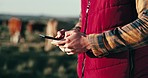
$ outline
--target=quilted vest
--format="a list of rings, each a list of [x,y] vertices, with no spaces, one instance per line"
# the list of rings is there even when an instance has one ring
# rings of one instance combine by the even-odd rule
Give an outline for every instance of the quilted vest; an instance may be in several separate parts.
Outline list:
[[[86,15],[86,11],[88,3],[88,0],[81,0],[81,3],[82,27],[81,31],[84,32],[85,27],[86,29],[86,34],[97,34],[101,33],[105,31],[114,29],[116,27],[123,26],[135,20],[136,20],[137,16],[135,1],[136,0],[90,0],[90,6],[88,14],[88,16]],[[129,72],[129,52],[127,51],[128,52],[124,52],[112,54],[101,58],[91,57],[90,58],[89,54],[83,53],[78,55],[78,63],[77,67],[78,77],[81,78],[83,74],[84,78],[128,78]],[[136,50],[135,57],[136,57],[135,60],[140,59],[142,59],[144,62],[144,59],[148,59],[148,57],[145,57],[143,60],[142,58],[146,53],[148,56],[148,52],[146,52],[146,51],[148,47],[144,47],[144,48]],[[135,66],[136,70],[134,71],[141,72],[139,71],[143,69],[137,68],[140,66],[141,68],[141,61],[137,61]],[[141,76],[143,74],[139,75],[137,74],[135,78],[137,78]],[[85,26],[86,20],[87,22],[87,29]],[[140,56],[139,56],[138,52],[142,52]],[[146,71],[142,73],[148,73],[148,71]],[[147,63],[147,68],[148,66],[148,61]],[[147,78],[148,78],[148,77],[144,77]],[[87,16],[87,20],[86,18]],[[84,70],[83,68],[84,66]],[[142,78],[144,78],[143,76]]]

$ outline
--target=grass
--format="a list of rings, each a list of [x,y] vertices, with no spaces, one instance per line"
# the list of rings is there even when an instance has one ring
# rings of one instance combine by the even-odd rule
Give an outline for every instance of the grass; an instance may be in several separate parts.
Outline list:
[[[32,34],[34,40],[28,42],[26,38],[25,41],[18,44],[19,45],[14,45],[9,42],[9,35],[8,30],[6,26],[0,26],[0,78],[77,78],[76,71],[77,58],[74,54],[74,56],[69,56],[60,51],[57,47],[52,50],[48,52],[45,52],[44,49],[44,40],[39,39],[35,34]]]

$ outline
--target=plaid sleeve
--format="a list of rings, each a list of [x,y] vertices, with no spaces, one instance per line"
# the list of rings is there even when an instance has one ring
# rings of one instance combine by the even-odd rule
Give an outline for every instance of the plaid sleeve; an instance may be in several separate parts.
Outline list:
[[[139,18],[133,22],[124,26],[115,28],[115,29],[107,31],[103,33],[99,34],[92,34],[88,35],[88,40],[90,41],[92,52],[93,52],[95,56],[104,56],[110,53],[116,53],[124,51],[128,49],[127,46],[129,46],[135,49],[138,48],[148,45],[148,10],[144,10]]]

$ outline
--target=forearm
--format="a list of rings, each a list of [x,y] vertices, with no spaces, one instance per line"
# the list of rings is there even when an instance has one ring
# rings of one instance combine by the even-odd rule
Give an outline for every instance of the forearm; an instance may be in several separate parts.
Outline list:
[[[137,20],[136,20],[129,24],[125,25],[121,27],[121,26],[116,28],[112,30],[110,30],[100,34],[92,34],[88,35],[88,39],[91,45],[91,49],[95,56],[103,56],[110,53],[115,53],[127,50],[128,48],[126,47],[131,47],[135,49],[140,47],[148,45],[148,39],[147,41],[148,35],[148,0],[136,0],[136,8],[138,15],[138,16]]]
[[[105,33],[97,34],[92,34],[88,35],[88,38],[90,42],[92,47],[91,48],[95,56],[103,56],[109,53],[115,53],[127,50],[128,49],[127,46],[133,47],[134,48],[138,48],[143,46],[148,45],[148,39],[147,41],[148,35],[148,9],[146,14],[146,12],[142,14],[142,16],[133,22],[122,27],[118,27],[112,30],[104,32]]]

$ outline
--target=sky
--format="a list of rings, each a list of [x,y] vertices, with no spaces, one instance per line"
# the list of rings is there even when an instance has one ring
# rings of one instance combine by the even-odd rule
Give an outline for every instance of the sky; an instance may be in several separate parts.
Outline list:
[[[0,14],[11,14],[26,15],[41,15],[56,16],[78,16],[80,12],[80,0],[0,0]]]

